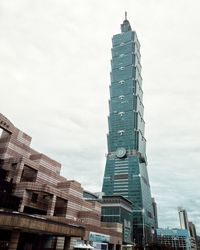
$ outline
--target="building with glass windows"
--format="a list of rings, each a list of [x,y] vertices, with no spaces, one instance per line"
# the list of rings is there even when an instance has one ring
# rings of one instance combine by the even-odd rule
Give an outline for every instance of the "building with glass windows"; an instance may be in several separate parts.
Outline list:
[[[189,231],[189,226],[188,217],[186,209],[182,208],[183,207],[178,207],[178,211],[180,223],[181,229],[185,229]]]
[[[152,198],[152,203],[154,215],[155,227],[155,229],[158,228],[158,218],[157,207],[157,203],[155,202],[155,198]]]
[[[122,230],[123,235],[122,240],[123,238],[123,244],[131,244],[132,242],[132,222],[133,216],[132,218],[133,211],[133,207],[131,202],[122,196],[114,195],[110,196],[103,196],[101,200],[101,221],[106,222],[117,222],[122,224]]]
[[[197,238],[195,225],[191,222],[189,222],[188,217],[187,210],[181,207],[178,207],[178,212],[179,216],[180,224],[181,229],[186,229],[188,232],[190,237],[191,245],[191,249],[195,249],[196,250],[197,248]]]
[[[164,245],[169,246],[173,249],[191,250],[191,243],[189,233],[187,229],[168,229],[170,228],[165,229],[159,228],[160,229],[156,229],[157,242],[158,244],[163,246]]]
[[[145,243],[151,239],[151,232],[154,225],[154,216],[148,175],[147,171],[146,144],[146,140],[144,134],[145,123],[143,117],[143,113],[144,109],[140,58],[140,44],[136,32],[132,30],[129,22],[126,17],[121,27],[121,33],[113,36],[112,41],[111,79],[108,122],[109,128],[109,132],[107,136],[108,150],[102,190],[106,195],[120,195],[131,201],[134,205],[133,218],[133,241],[137,243]]]

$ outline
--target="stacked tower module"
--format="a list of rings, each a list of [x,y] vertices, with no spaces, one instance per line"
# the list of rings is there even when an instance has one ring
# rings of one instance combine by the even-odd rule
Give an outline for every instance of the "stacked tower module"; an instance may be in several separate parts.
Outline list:
[[[143,103],[143,92],[142,88],[140,44],[138,40],[136,32],[132,30],[129,22],[126,17],[124,21],[121,25],[121,33],[113,36],[112,41],[111,79],[110,92],[108,126],[109,124],[109,132],[107,136],[108,150],[102,190],[106,195],[120,195],[132,202],[134,207],[133,218],[133,241],[137,243],[144,243],[149,241],[151,237],[151,232],[154,227],[154,220],[152,203],[149,180],[147,170],[146,145],[146,140],[144,135],[145,123],[143,117],[144,108]],[[113,221],[117,221],[117,215],[113,214]]]

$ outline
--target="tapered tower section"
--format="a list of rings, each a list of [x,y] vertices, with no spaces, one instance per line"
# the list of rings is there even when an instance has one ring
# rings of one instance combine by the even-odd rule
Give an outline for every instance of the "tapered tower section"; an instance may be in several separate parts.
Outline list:
[[[150,240],[151,234],[151,230],[154,225],[153,211],[149,180],[147,170],[146,145],[146,140],[144,134],[145,123],[143,117],[144,106],[143,105],[143,98],[140,56],[140,44],[138,40],[136,32],[132,30],[131,26],[125,14],[125,19],[121,27],[121,33],[113,36],[112,41],[111,79],[108,122],[109,128],[109,132],[107,136],[108,147],[108,151],[102,190],[106,195],[121,195],[131,201],[134,205],[133,222],[133,240],[138,243],[146,242]],[[113,214],[113,222],[115,219]]]

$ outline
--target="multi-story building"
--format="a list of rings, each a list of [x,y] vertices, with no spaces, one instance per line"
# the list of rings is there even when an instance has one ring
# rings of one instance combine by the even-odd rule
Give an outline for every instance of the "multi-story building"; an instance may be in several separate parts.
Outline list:
[[[144,130],[145,124],[143,116],[144,109],[140,57],[140,44],[135,31],[133,31],[129,22],[126,17],[121,27],[121,33],[113,36],[112,41],[111,81],[110,90],[109,113],[108,123],[109,127],[109,132],[107,138],[108,146],[108,150],[102,190],[106,195],[120,195],[131,201],[134,205],[133,218],[133,240],[137,243],[144,243],[150,240],[151,236],[151,229],[155,226],[154,219],[149,180],[147,170],[146,145],[146,140],[144,134]]]
[[[183,207],[178,207],[178,212],[179,216],[180,224],[181,229],[185,229],[189,231],[189,226],[188,217],[186,209],[182,208]]]
[[[132,237],[132,225],[133,215],[132,217],[133,211],[133,204],[128,200],[122,196],[118,195],[105,196],[103,193],[92,193],[88,191],[84,190],[83,197],[87,200],[98,200],[101,204],[101,218],[102,222],[116,222],[122,224],[122,238],[123,248],[129,246],[133,244]]]
[[[155,228],[158,228],[158,218],[157,207],[157,203],[155,202],[155,198],[152,198],[152,203],[154,215],[155,224]]]
[[[83,197],[83,189],[80,183],[73,180],[68,180],[60,175],[61,164],[45,155],[38,152],[30,147],[31,137],[17,128],[4,116],[0,113],[0,129],[4,131],[0,135],[0,249],[8,250],[23,249],[53,249],[59,250],[66,249],[73,249],[74,244],[76,248],[93,248],[89,245],[85,245],[75,244],[77,239],[89,241],[98,248],[103,245],[104,249],[120,248],[122,241],[122,225],[118,223],[101,222],[101,203],[96,200],[85,200]]]
[[[197,238],[195,225],[191,222],[188,221],[188,217],[186,209],[182,208],[183,207],[178,207],[178,212],[179,216],[180,224],[181,229],[186,229],[188,232],[190,236],[191,245],[191,249],[192,249],[196,250],[197,248]]]
[[[111,195],[113,196],[103,196],[101,200],[102,208],[101,217],[103,222],[118,222],[122,224],[123,232],[123,244],[131,244],[133,243],[132,238],[132,222],[133,216],[132,218],[133,210],[133,206],[131,202],[122,196],[117,196]]]
[[[195,225],[191,222],[188,222],[189,227],[189,231],[191,240],[191,249],[197,250],[197,238],[196,229]]]
[[[200,236],[197,235],[197,242],[196,240],[197,246],[197,250],[200,250]]]
[[[190,221],[189,220],[189,224],[188,222],[189,226],[190,236],[196,239],[197,237],[196,231],[196,227],[194,223]]]
[[[157,243],[161,245],[164,245],[169,246],[173,249],[179,249],[186,250],[190,250],[191,248],[190,236],[189,235],[188,230],[184,229],[164,229],[158,228],[160,229],[156,229]]]

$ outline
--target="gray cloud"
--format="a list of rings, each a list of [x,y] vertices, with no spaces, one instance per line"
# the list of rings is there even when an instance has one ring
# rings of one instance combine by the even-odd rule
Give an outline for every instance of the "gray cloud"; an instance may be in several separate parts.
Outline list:
[[[199,155],[200,115],[199,111],[200,105],[199,97],[200,93],[199,81],[200,77],[199,65],[200,61],[200,52],[199,48],[200,40],[199,27],[200,23],[199,10],[200,4],[198,0],[189,1],[183,0],[155,0],[99,1],[85,0],[63,1],[48,0],[38,1],[25,0],[9,1],[3,0],[0,4],[0,54],[1,112],[10,119],[17,126],[33,137],[32,146],[40,151],[45,153],[63,164],[62,174],[69,179],[73,178],[79,180],[85,188],[94,191],[100,191],[105,162],[108,105],[109,91],[110,52],[112,35],[119,32],[119,26],[123,19],[123,13],[126,9],[133,28],[137,31],[141,44],[146,131],[147,145],[148,166],[152,192],[158,202],[160,226],[178,226],[177,206],[184,206],[188,211],[189,219],[196,224],[200,233],[199,208],[199,196],[200,162]]]

